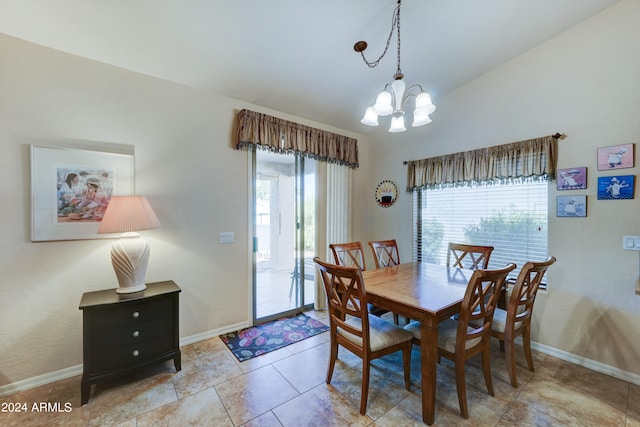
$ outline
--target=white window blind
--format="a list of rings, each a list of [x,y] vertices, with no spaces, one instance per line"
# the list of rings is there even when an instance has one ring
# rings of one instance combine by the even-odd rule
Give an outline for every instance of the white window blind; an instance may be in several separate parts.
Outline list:
[[[446,264],[448,242],[495,246],[490,258],[489,268],[499,268],[510,262],[517,263],[517,269],[511,274],[515,276],[526,261],[540,261],[546,259],[548,252],[547,238],[548,194],[548,182],[523,182],[500,184],[467,186],[439,189],[423,189],[414,192],[414,260],[443,264]]]

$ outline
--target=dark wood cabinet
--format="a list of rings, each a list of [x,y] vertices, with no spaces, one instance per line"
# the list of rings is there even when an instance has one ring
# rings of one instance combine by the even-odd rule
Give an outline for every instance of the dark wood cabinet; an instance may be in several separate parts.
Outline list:
[[[83,313],[83,374],[81,384],[81,405],[87,404],[89,398],[91,384],[112,378],[140,368],[149,364],[173,359],[176,371],[181,370],[181,353],[179,347],[179,298],[180,288],[172,281],[149,283],[144,291],[128,294],[117,294],[114,289],[83,293],[79,308]]]

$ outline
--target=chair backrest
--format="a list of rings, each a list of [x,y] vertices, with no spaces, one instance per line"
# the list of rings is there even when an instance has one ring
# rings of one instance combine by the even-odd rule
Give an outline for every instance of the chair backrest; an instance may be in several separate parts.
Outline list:
[[[513,287],[507,306],[507,312],[506,327],[512,326],[516,329],[525,323],[529,323],[530,321],[537,292],[543,277],[549,267],[556,261],[556,257],[550,256],[545,261],[539,262],[528,262],[524,265],[519,274]]]
[[[484,246],[455,243],[450,242],[448,245],[447,261],[447,265],[460,268],[467,268],[472,270],[483,269],[487,269],[488,267],[490,256],[494,248],[493,246]]]
[[[369,348],[369,324],[364,283],[360,269],[356,267],[348,267],[324,263],[316,256],[314,260],[323,282],[329,306],[330,325],[332,334],[350,334],[360,339],[364,350]],[[360,329],[355,322],[346,323],[350,316],[360,318]]]
[[[498,301],[499,295],[504,285],[507,275],[516,268],[515,264],[511,263],[501,269],[493,270],[482,269],[474,271],[466,290],[461,307],[456,336],[456,352],[475,347],[483,341],[488,342],[491,332],[491,323],[494,311]]]
[[[357,267],[362,271],[366,270],[363,248],[361,242],[356,242],[335,244],[331,244],[329,245],[334,256],[335,262],[338,266]]]
[[[400,263],[399,253],[397,243],[395,239],[390,240],[374,241],[367,242],[372,250],[376,268],[386,267],[390,266],[399,265]]]

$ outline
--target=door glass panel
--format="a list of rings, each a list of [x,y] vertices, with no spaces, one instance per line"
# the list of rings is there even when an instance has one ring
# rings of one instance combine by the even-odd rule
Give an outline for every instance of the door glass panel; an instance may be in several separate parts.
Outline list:
[[[256,159],[254,196],[255,202],[254,235],[256,239],[254,262],[254,298],[255,304],[254,321],[266,320],[298,311],[303,311],[304,303],[313,303],[313,280],[304,280],[314,274],[313,265],[304,262],[304,258],[312,257],[315,252],[312,248],[315,244],[315,231],[307,231],[311,228],[315,230],[315,199],[309,200],[315,193],[315,173],[302,174],[307,165],[316,163],[288,154],[278,154],[257,150]],[[311,205],[313,214],[309,219],[305,205]],[[313,237],[310,243],[305,243],[305,239],[310,233]],[[300,286],[308,281],[312,284]]]

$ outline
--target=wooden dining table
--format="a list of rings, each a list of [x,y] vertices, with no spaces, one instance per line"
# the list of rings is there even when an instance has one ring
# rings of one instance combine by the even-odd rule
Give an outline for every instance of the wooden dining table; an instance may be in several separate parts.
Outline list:
[[[433,424],[435,411],[436,373],[438,354],[438,328],[440,322],[458,313],[470,278],[473,272],[468,270],[420,262],[414,262],[362,272],[365,286],[367,302],[379,307],[421,322],[421,362],[422,384],[422,420],[429,425]]]

